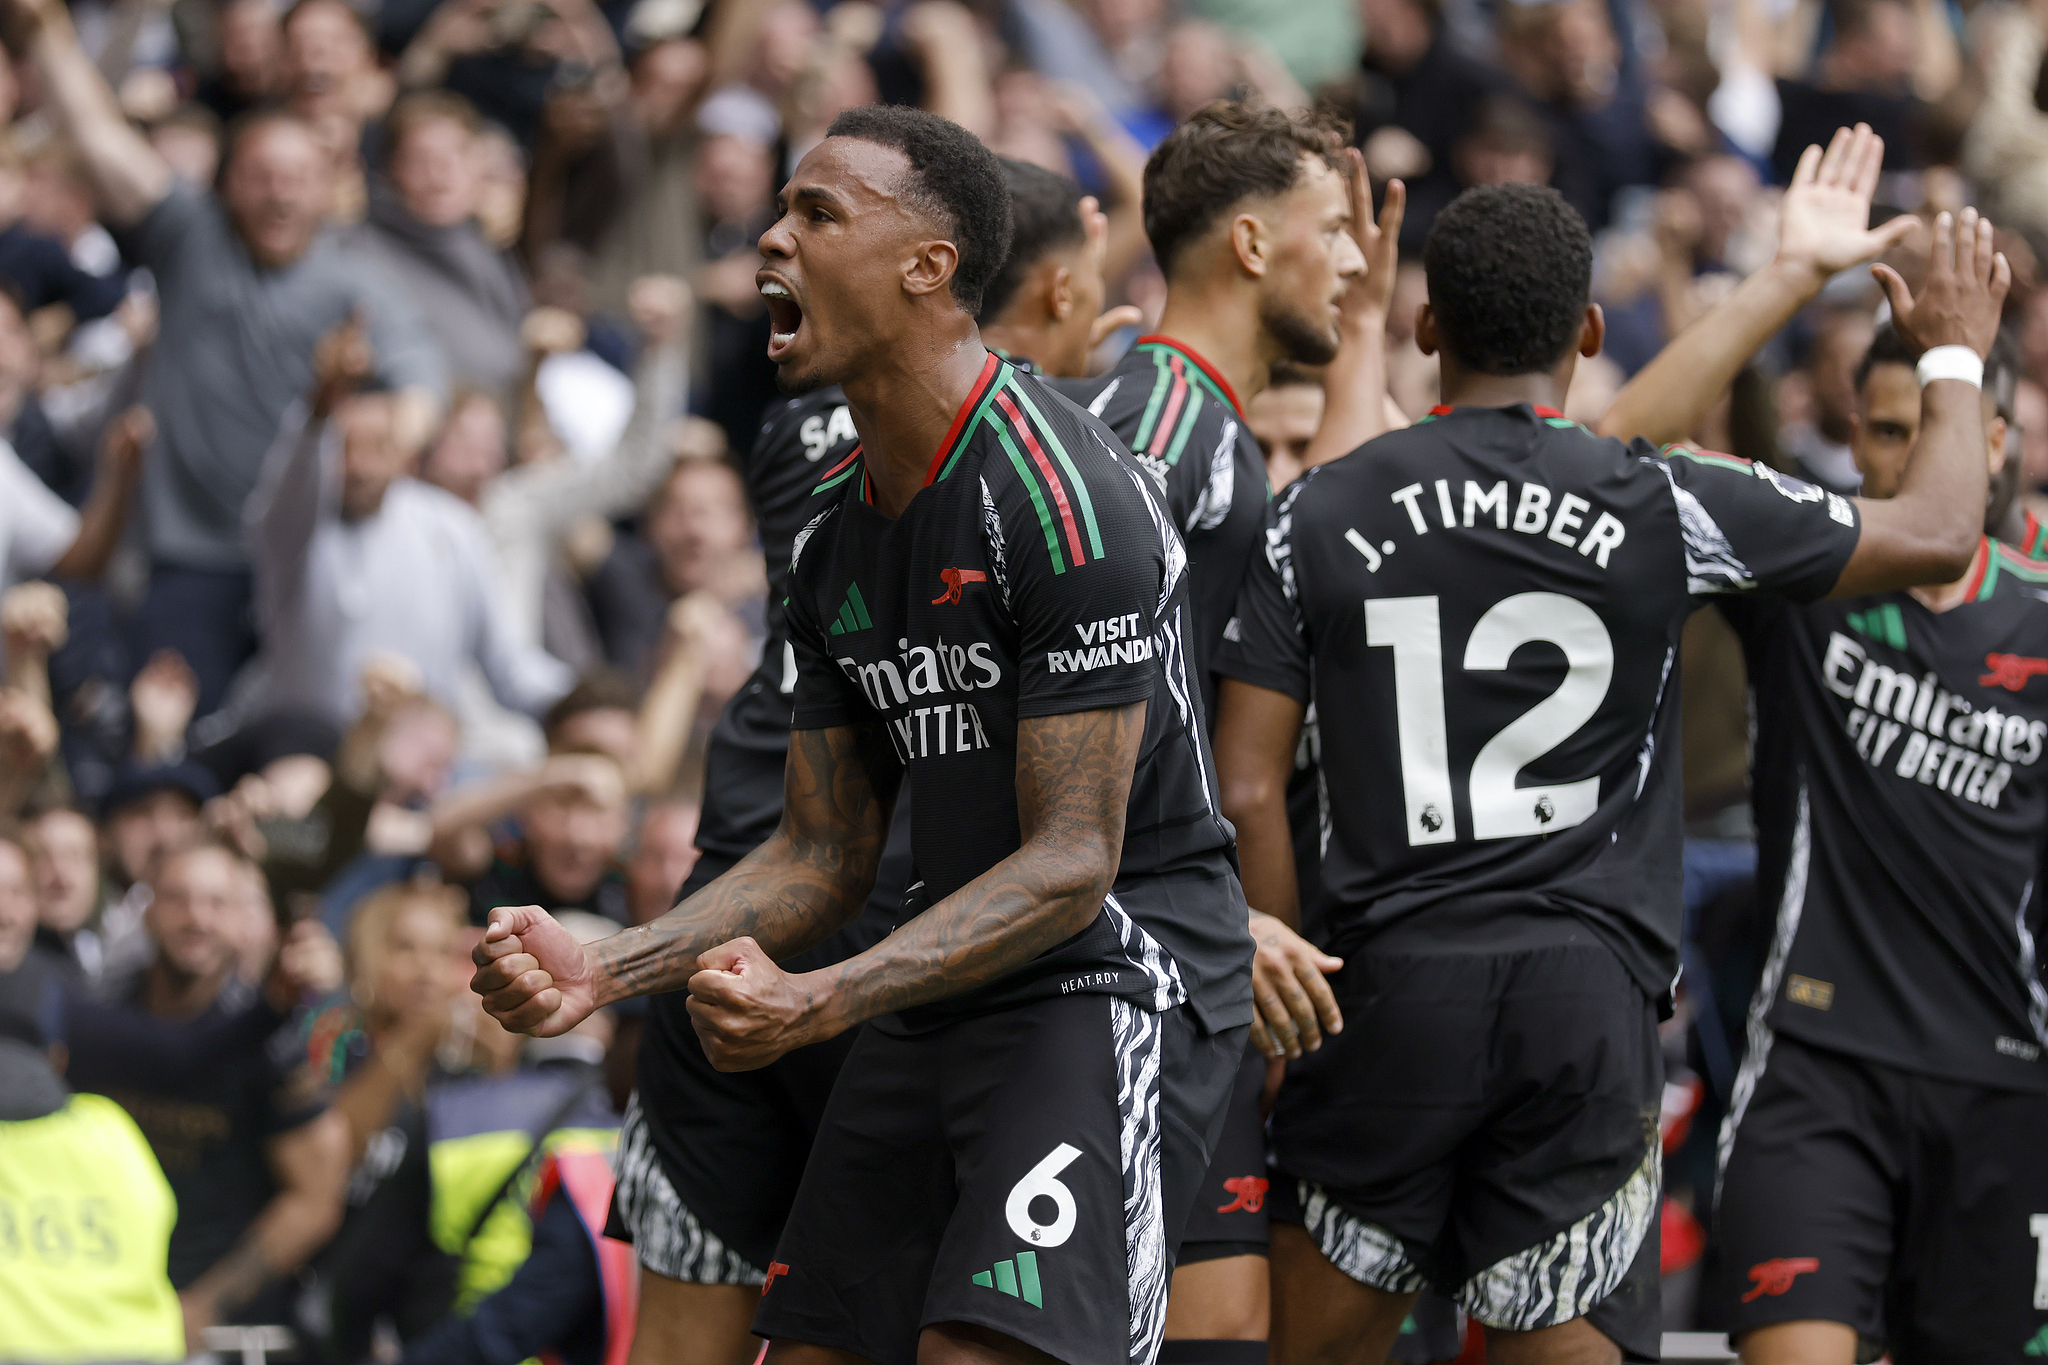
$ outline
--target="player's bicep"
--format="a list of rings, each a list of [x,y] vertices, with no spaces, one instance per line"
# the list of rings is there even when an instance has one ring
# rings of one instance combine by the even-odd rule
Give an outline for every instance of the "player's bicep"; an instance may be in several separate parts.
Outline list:
[[[793,842],[806,847],[878,854],[886,837],[903,771],[880,719],[828,728],[792,730],[785,771],[784,834]]]
[[[1310,645],[1292,548],[1291,511],[1299,484],[1268,509],[1266,529],[1259,548],[1250,558],[1235,608],[1214,663],[1215,672],[1282,694],[1305,706],[1310,694]]]
[[[1117,706],[1026,718],[1018,724],[1016,787],[1020,832],[1026,843],[1061,861],[1078,879],[1107,886],[1113,880],[1120,857],[1130,789],[1144,733],[1147,702],[1139,701]]]
[[[1914,587],[1949,577],[1948,549],[1928,523],[1923,509],[1896,501],[1858,498],[1853,500],[1862,528],[1852,554],[1828,596],[1841,598]]]

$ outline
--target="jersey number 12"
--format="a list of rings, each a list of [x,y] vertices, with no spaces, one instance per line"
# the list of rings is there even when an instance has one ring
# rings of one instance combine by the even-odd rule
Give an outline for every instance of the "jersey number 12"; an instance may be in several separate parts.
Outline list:
[[[1545,834],[1583,823],[1598,806],[1600,777],[1565,783],[1525,787],[1516,785],[1519,772],[1575,733],[1593,717],[1607,694],[1613,671],[1613,644],[1599,615],[1581,601],[1555,593],[1533,592],[1508,596],[1478,620],[1466,645],[1462,667],[1469,672],[1506,670],[1517,647],[1547,640],[1563,651],[1569,669],[1557,690],[1487,740],[1472,763],[1467,784],[1474,840]],[[1364,606],[1369,646],[1393,649],[1397,728],[1409,844],[1414,847],[1457,840],[1446,728],[1446,693],[1437,596],[1366,600]]]

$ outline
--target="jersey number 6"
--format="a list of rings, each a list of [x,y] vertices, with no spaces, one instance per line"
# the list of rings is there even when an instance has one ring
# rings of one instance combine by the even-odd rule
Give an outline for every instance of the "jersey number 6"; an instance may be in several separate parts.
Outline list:
[[[1594,716],[1607,694],[1613,670],[1613,648],[1607,630],[1595,612],[1581,601],[1554,593],[1532,592],[1510,596],[1489,609],[1475,625],[1462,660],[1466,671],[1501,671],[1521,644],[1548,641],[1564,652],[1569,671],[1556,691],[1487,740],[1473,761],[1467,784],[1474,840],[1541,835],[1583,823],[1598,806],[1600,777],[1559,784],[1517,787],[1518,773],[1571,736]],[[1445,716],[1445,686],[1437,596],[1366,600],[1364,606],[1369,646],[1393,649],[1398,741],[1406,809],[1407,838],[1411,847],[1457,840]]]

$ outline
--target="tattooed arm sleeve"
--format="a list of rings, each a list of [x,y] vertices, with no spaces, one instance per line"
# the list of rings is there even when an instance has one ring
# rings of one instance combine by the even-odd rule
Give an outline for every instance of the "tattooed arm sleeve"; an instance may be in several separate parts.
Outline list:
[[[1001,977],[1086,928],[1100,912],[1120,863],[1127,804],[1145,722],[1146,701],[1117,707],[1026,719],[1019,723],[1016,776],[1021,845],[1018,850],[869,950],[822,972],[829,990],[827,1036],[871,1018],[964,993]]]
[[[818,942],[859,913],[873,885],[902,771],[877,723],[792,732],[786,774],[784,817],[776,833],[725,874],[660,918],[595,945],[598,1005],[634,996],[682,989],[697,970],[697,954],[738,937],[752,937],[771,955],[782,958]]]

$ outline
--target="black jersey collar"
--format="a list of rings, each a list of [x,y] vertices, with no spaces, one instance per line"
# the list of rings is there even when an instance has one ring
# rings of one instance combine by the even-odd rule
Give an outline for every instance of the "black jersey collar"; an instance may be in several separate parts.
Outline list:
[[[1563,421],[1568,420],[1562,412],[1550,406],[1537,404],[1528,404],[1534,415],[1542,419]],[[1437,404],[1429,410],[1428,416],[1434,418],[1451,415],[1460,409],[1451,405]],[[1507,408],[1485,408],[1480,410],[1489,411],[1506,411],[1524,404],[1514,404]]]
[[[1194,367],[1202,377],[1232,409],[1241,420],[1244,415],[1242,405],[1229,382],[1203,357],[1185,344],[1162,334],[1150,334],[1139,337],[1132,348],[1153,347],[1163,348],[1177,354]]]

